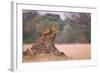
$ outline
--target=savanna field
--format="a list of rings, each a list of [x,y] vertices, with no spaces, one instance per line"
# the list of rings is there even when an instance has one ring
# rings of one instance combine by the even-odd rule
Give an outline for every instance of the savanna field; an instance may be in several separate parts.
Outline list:
[[[89,44],[55,44],[56,48],[60,51],[65,53],[63,54],[67,55],[64,57],[60,56],[56,56],[52,54],[38,54],[34,56],[23,56],[23,62],[31,62],[46,61],[63,61],[67,60],[65,61],[70,60],[82,60],[91,59],[91,45]],[[28,49],[32,47],[32,44],[24,44],[23,46],[23,50],[24,52],[27,48]]]

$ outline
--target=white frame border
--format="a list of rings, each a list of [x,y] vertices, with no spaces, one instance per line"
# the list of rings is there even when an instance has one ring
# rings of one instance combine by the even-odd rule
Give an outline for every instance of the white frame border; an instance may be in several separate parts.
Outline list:
[[[12,9],[11,10],[12,17],[11,18],[12,21],[11,22],[12,26],[11,24],[12,28],[11,26],[12,30],[10,31],[13,31],[11,37],[12,41],[11,45],[12,43],[11,56],[11,70],[14,71],[19,70],[17,71],[23,70],[42,69],[48,69],[46,68],[50,69],[48,68],[52,69],[55,68],[59,68],[74,67],[88,66],[92,66],[91,65],[93,66],[96,65],[97,62],[96,61],[97,57],[96,59],[97,55],[96,57],[96,44],[95,40],[96,36],[95,35],[97,23],[96,14],[96,8],[94,7],[85,7],[69,6],[51,5],[35,4],[31,2],[32,3],[28,2],[24,3],[26,2],[12,2],[11,5]],[[22,64],[20,60],[22,57],[18,57],[21,55],[21,52],[16,49],[20,48],[19,45],[21,46],[19,41],[17,41],[21,39],[19,35],[23,36],[21,35],[23,34],[18,32],[20,32],[20,29],[22,29],[22,25],[21,27],[17,25],[23,23],[21,22],[16,22],[20,20],[20,15],[21,15],[19,11],[22,9],[18,8],[18,5],[21,5],[23,9],[23,5],[26,4],[31,5],[34,6],[40,6],[40,7],[44,6],[42,7],[47,6],[52,6],[54,8],[58,8],[60,7],[64,8],[66,7],[70,9],[71,8],[76,10],[77,9],[81,10],[77,12],[82,12],[81,9],[86,9],[86,13],[88,9],[89,11],[90,9],[89,13],[90,11],[92,15],[91,16],[92,20],[91,18],[91,30],[92,28],[91,33],[91,37],[92,35],[91,39],[92,43],[91,41],[91,48],[94,49],[90,52],[92,52],[92,57],[95,57],[90,60],[74,61],[56,61],[56,63],[54,62],[44,62],[34,63]],[[27,5],[26,5],[25,9],[27,9]],[[62,66],[57,66],[60,64]],[[31,6],[30,9],[32,9]],[[73,11],[72,9],[71,13]],[[93,25],[94,23],[95,25],[95,26]],[[39,10],[38,8],[37,10]],[[57,11],[56,9],[55,11]],[[44,65],[46,66],[43,66]],[[30,68],[31,67],[33,68]]]

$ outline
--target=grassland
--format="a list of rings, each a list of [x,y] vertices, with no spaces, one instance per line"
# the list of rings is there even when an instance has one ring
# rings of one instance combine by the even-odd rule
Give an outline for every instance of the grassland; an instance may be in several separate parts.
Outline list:
[[[56,48],[60,51],[65,52],[63,53],[67,56],[56,56],[52,54],[38,54],[34,56],[23,56],[23,62],[34,62],[49,61],[56,61],[71,60],[80,60],[91,59],[91,45],[89,44],[55,44]],[[24,51],[29,48],[31,48],[32,44],[24,44],[23,47],[23,51]]]

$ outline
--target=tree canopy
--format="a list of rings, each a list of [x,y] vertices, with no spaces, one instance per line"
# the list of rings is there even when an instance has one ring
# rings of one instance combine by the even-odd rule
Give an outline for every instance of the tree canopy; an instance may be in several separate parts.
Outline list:
[[[91,15],[90,13],[86,13],[72,12],[61,12],[63,16],[64,14],[65,18],[64,21],[61,17],[61,15],[55,13],[55,14],[48,12],[50,13],[46,13],[42,15],[41,12],[42,11],[27,10],[23,10],[23,43],[34,43],[35,40],[40,36],[41,36],[45,29],[48,28],[48,29],[52,27],[57,29],[60,31],[58,32],[57,33],[57,37],[56,35],[55,43],[91,43]]]

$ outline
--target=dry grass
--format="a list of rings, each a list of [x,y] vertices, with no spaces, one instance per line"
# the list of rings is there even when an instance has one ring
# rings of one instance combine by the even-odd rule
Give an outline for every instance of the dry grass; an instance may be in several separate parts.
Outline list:
[[[38,55],[30,56],[23,56],[23,62],[37,62],[50,61],[60,61],[67,60],[69,58],[66,56],[58,56],[51,54],[36,54]]]
[[[66,44],[68,45],[64,44],[62,45],[55,45],[57,48],[58,49],[61,51],[63,51],[66,55],[67,56],[71,58],[73,60],[87,59],[90,59],[91,57],[91,45],[89,44]]]
[[[58,50],[64,52],[66,56],[67,57],[63,56],[56,56],[52,54],[40,54],[33,56],[23,56],[23,62],[31,62],[46,61],[53,61],[68,60],[77,60],[90,59],[91,57],[91,45],[89,44],[57,44],[55,45]],[[24,44],[23,46],[23,50],[27,50],[26,49],[31,47],[33,45],[31,44]]]

